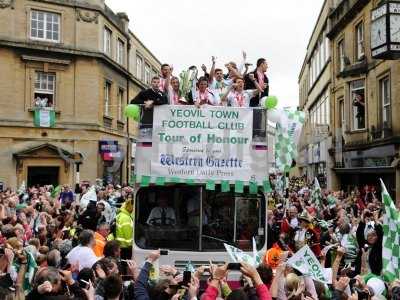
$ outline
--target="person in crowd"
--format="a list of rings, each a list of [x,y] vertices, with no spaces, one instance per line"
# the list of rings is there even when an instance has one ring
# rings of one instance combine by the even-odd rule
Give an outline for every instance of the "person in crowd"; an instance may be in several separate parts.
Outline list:
[[[319,245],[319,241],[318,237],[316,233],[312,228],[311,223],[312,225],[312,217],[308,213],[304,211],[299,217],[300,226],[299,230],[296,231],[294,239],[295,247],[296,251],[300,250],[304,245],[308,245],[312,249],[314,253],[318,258],[321,250]]]
[[[360,252],[366,257],[366,262],[367,264],[363,267],[367,267],[368,271],[376,275],[381,275],[383,263],[382,260],[382,252],[383,230],[379,219],[378,210],[373,215],[369,210],[365,210],[363,214],[356,233],[357,237],[358,244],[360,248]],[[363,266],[359,267],[362,268]]]
[[[80,233],[79,238],[79,244],[70,251],[66,257],[67,257],[69,263],[74,266],[77,266],[78,270],[80,270],[86,267],[91,268],[98,259],[93,251],[93,247],[95,243],[93,231],[85,229]]]
[[[98,225],[97,230],[94,235],[95,240],[95,244],[93,248],[94,252],[97,257],[103,257],[104,253],[104,248],[106,244],[107,240],[106,239],[110,232],[110,227],[108,223],[102,223]]]
[[[71,189],[68,185],[64,185],[63,188],[63,190],[60,195],[60,200],[62,204],[63,205],[67,208],[69,209],[71,205],[71,204],[74,200],[74,194]]]
[[[123,205],[120,210],[116,218],[116,227],[115,240],[119,243],[120,247],[121,258],[126,259],[131,259],[132,257],[133,228],[133,221],[132,217],[133,209],[133,199],[128,199]]]

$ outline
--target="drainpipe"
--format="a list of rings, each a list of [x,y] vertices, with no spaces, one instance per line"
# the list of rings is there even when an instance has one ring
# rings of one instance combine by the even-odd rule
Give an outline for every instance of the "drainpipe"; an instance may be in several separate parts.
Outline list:
[[[130,137],[129,124],[129,120],[130,119],[126,118],[127,130],[127,145],[126,150],[127,148],[126,159],[126,183],[129,184],[130,178],[130,160],[131,144]],[[128,39],[127,44],[127,69],[129,74],[130,58],[130,52],[131,48],[130,43],[130,39]],[[129,83],[130,77],[128,73],[127,78],[126,86],[127,92],[126,91],[127,98],[127,105],[129,105],[130,98],[129,95]]]

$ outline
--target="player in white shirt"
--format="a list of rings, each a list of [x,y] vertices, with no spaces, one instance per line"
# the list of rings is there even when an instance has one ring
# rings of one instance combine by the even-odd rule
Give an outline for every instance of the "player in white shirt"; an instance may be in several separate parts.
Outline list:
[[[196,83],[194,80],[194,85],[190,94],[189,95],[189,103],[196,105],[198,107],[205,105],[219,106],[220,104],[220,98],[218,94],[214,91],[209,88],[208,87],[208,79],[205,77],[200,77],[198,81]]]
[[[222,97],[221,100],[222,103],[232,107],[250,107],[250,99],[259,93],[261,89],[260,90],[259,84],[255,82],[257,89],[253,90],[244,90],[244,82],[243,78],[236,78],[233,85],[229,89]],[[253,75],[254,82],[255,80]]]
[[[172,67],[171,66],[167,64],[163,64],[161,67],[161,73],[159,86],[159,90],[165,93],[167,92],[167,89],[170,83],[172,71]]]
[[[180,95],[179,86],[179,80],[177,77],[173,76],[172,75],[170,82],[170,83],[167,88],[167,92],[170,106],[171,105],[183,105],[188,104],[187,101],[183,95]]]

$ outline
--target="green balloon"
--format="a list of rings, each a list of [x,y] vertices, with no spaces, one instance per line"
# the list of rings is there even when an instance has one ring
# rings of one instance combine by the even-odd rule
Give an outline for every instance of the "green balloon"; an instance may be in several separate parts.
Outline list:
[[[277,106],[278,102],[278,100],[276,96],[268,96],[265,102],[265,107],[268,109],[273,109]]]
[[[124,112],[126,117],[131,118],[137,122],[139,121],[140,117],[140,108],[138,105],[134,104],[130,104],[125,107],[125,111]]]

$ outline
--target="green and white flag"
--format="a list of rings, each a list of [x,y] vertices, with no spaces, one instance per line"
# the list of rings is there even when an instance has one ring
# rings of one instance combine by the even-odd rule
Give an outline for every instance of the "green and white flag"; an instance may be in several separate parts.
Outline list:
[[[254,237],[252,242],[253,246],[253,256],[250,255],[237,248],[232,246],[225,243],[224,244],[225,247],[227,252],[233,261],[233,262],[237,263],[244,262],[249,264],[253,266],[254,267],[258,267],[261,263],[261,257],[256,248],[256,243]]]
[[[332,194],[330,194],[329,196],[328,194],[327,200],[329,208],[331,208],[335,207],[338,199]]]
[[[311,200],[313,204],[319,207],[323,206],[322,205],[322,197],[321,188],[319,182],[317,178],[315,178],[314,182],[314,186],[311,195]]]
[[[332,275],[329,275],[330,270],[323,268],[318,260],[308,245],[306,245],[296,252],[292,257],[287,260],[287,264],[291,266],[303,274],[309,276],[315,280],[326,284],[330,284],[332,280]]]
[[[35,127],[54,127],[55,125],[55,112],[54,110],[40,109],[41,110],[37,109],[39,110],[35,110],[34,117],[34,123]]]
[[[23,181],[17,191],[17,194],[20,195],[25,193],[26,191],[26,186],[25,181]]]
[[[276,125],[276,133],[275,152],[276,168],[282,172],[289,172],[292,165],[293,161],[297,156],[297,146],[305,119],[305,113],[297,110],[293,111],[285,109],[281,111],[281,117],[279,121]]]
[[[400,216],[399,212],[395,206],[392,199],[389,194],[382,180],[381,179],[382,193],[382,198],[384,206],[383,225],[383,241],[382,245],[383,267],[383,275],[386,281],[391,282],[396,279],[400,279],[400,244],[399,246],[400,238],[399,240],[400,232]]]

